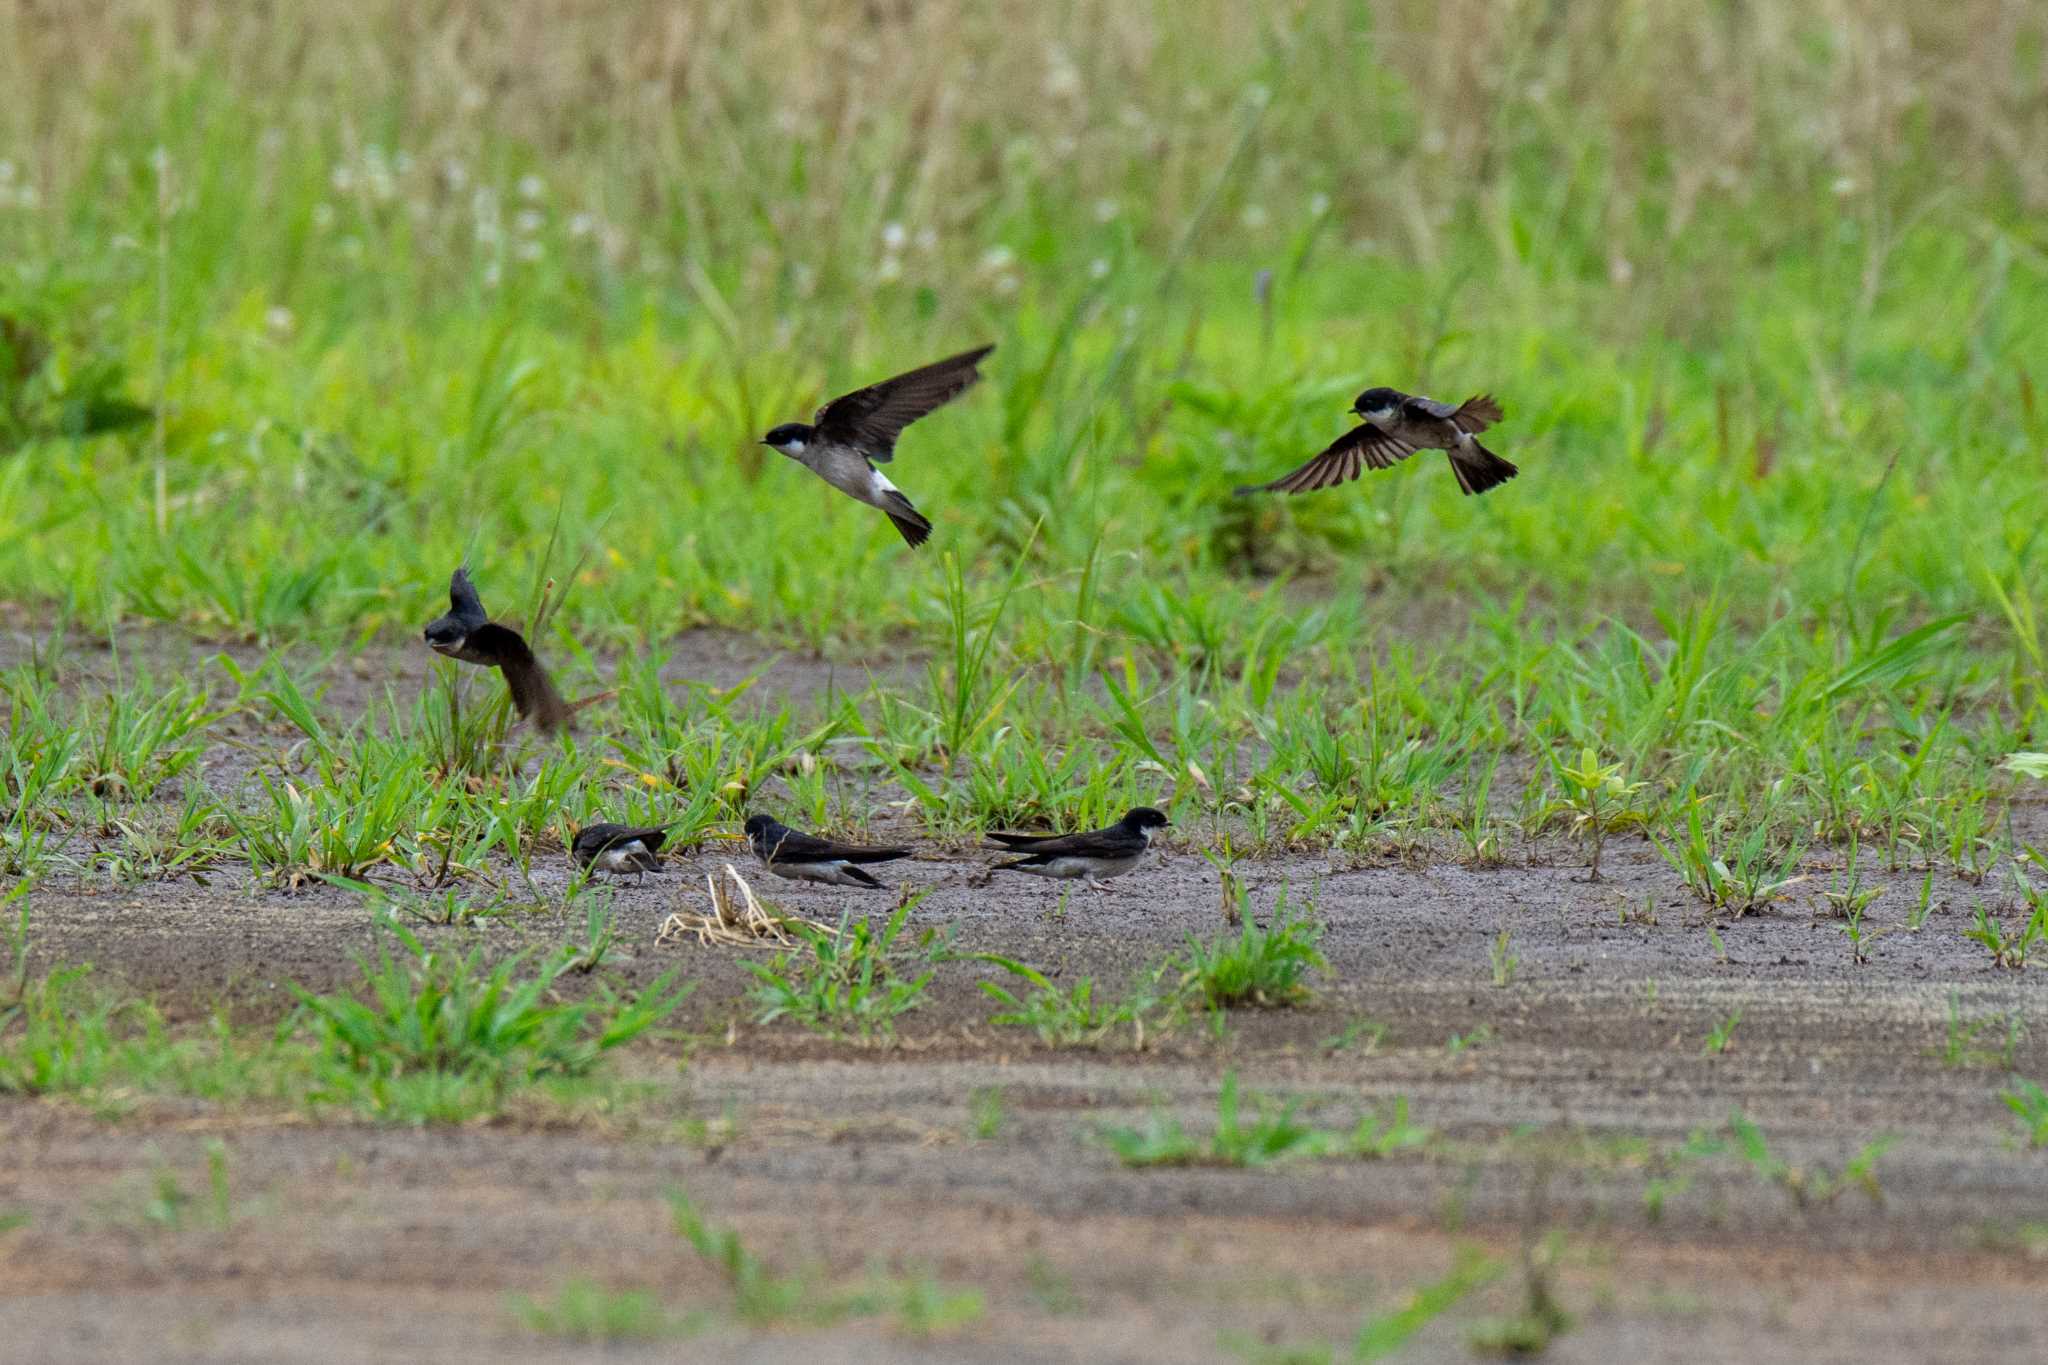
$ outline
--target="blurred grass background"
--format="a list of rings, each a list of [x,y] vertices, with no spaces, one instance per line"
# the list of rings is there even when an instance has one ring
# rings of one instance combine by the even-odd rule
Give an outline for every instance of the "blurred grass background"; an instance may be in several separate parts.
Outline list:
[[[944,555],[986,587],[1027,556],[1010,649],[1058,654],[1077,620],[1096,638],[1201,657],[1327,603],[1294,651],[1356,649],[1366,614],[1456,633],[1484,602],[1570,629],[1611,611],[1640,624],[1711,601],[1733,626],[1847,629],[1970,612],[1997,661],[2024,664],[2041,561],[2045,415],[2033,387],[2048,309],[2048,10],[2026,0],[1661,3],[909,3],[905,0],[275,4],[186,0],[7,1],[0,33],[0,596],[93,634],[154,618],[209,636],[339,641],[424,621],[465,552],[496,609],[516,609],[558,529],[553,569],[587,554],[558,622],[588,642],[634,643],[710,622],[822,647],[943,634]],[[928,553],[908,555],[884,522],[752,442],[830,394],[985,339],[999,341],[988,386],[910,433],[892,474],[940,526]],[[1507,403],[1496,444],[1525,474],[1485,499],[1461,499],[1434,458],[1310,499],[1231,500],[1231,485],[1288,470],[1344,428],[1349,397],[1370,382]]]

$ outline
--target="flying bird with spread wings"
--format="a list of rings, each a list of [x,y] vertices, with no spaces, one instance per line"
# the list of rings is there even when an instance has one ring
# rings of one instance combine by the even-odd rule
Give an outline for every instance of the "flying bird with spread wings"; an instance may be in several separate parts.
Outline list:
[[[979,380],[978,364],[995,348],[988,344],[833,399],[817,410],[812,423],[787,423],[771,429],[761,442],[795,460],[844,493],[883,512],[911,547],[921,546],[929,537],[933,526],[877,466],[893,460],[895,442],[911,423],[944,405]]]
[[[1519,468],[1480,444],[1476,436],[1504,418],[1503,408],[1491,395],[1476,395],[1458,406],[1378,386],[1359,395],[1351,410],[1365,420],[1301,467],[1269,483],[1237,488],[1238,496],[1259,492],[1299,493],[1332,487],[1358,478],[1365,469],[1386,469],[1424,448],[1445,451],[1462,493],[1480,494],[1516,476]]]

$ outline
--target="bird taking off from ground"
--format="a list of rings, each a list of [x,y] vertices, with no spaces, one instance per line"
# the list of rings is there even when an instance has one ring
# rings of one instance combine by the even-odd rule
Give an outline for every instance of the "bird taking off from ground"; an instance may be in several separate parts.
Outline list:
[[[565,702],[519,632],[491,622],[465,568],[456,569],[450,580],[450,610],[424,627],[424,639],[437,652],[466,663],[501,669],[517,713],[543,730],[555,733],[567,727],[573,709]]]

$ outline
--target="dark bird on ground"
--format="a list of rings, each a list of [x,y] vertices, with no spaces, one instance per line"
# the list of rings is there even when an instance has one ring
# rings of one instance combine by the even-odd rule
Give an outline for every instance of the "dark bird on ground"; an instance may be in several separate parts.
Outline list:
[[[907,426],[958,396],[980,378],[977,366],[994,348],[989,344],[835,398],[817,410],[812,424],[790,423],[774,427],[761,442],[808,467],[822,479],[853,498],[883,511],[911,547],[923,545],[933,526],[876,466],[893,460],[895,442]]]
[[[1154,830],[1170,825],[1165,814],[1149,806],[1131,809],[1119,822],[1101,830],[1067,835],[1028,835],[992,832],[987,836],[995,845],[1026,856],[994,866],[994,870],[1013,870],[1056,879],[1085,878],[1094,889],[1103,890],[1102,881],[1133,871],[1149,847]]]
[[[1503,418],[1502,406],[1488,394],[1471,397],[1458,407],[1381,386],[1365,391],[1355,400],[1352,411],[1365,420],[1301,467],[1269,483],[1236,488],[1237,495],[1268,491],[1295,493],[1318,490],[1356,479],[1365,468],[1386,469],[1422,449],[1444,450],[1461,490],[1468,495],[1484,492],[1518,475],[1518,467],[1481,445],[1475,436]]]
[[[633,874],[638,881],[646,872],[662,870],[659,852],[667,837],[666,827],[635,827],[612,823],[594,823],[574,833],[569,850],[576,865],[619,876]]]
[[[883,885],[860,865],[898,860],[909,855],[908,849],[858,846],[838,843],[788,828],[766,815],[756,814],[748,818],[743,826],[755,855],[769,872],[782,878],[877,889]]]
[[[517,713],[545,731],[559,731],[568,725],[572,712],[520,633],[490,621],[465,568],[458,568],[450,578],[450,611],[425,627],[424,640],[441,654],[468,663],[501,669]]]

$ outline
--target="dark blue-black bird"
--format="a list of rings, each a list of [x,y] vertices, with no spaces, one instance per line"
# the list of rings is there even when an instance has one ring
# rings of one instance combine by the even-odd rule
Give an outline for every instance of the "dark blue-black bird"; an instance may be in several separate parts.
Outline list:
[[[457,568],[450,580],[450,610],[424,627],[425,641],[440,654],[471,664],[498,668],[504,676],[516,713],[547,732],[559,731],[568,725],[572,712],[523,638],[517,631],[491,622],[465,569]]]
[[[1444,450],[1461,490],[1468,495],[1484,492],[1518,475],[1518,467],[1479,444],[1475,436],[1503,418],[1503,408],[1489,395],[1477,395],[1456,406],[1378,386],[1359,395],[1351,410],[1365,421],[1342,436],[1303,466],[1272,482],[1236,488],[1237,495],[1268,491],[1295,493],[1318,490],[1356,479],[1367,468],[1386,469],[1422,449]]]
[[[997,864],[993,870],[1013,870],[1055,879],[1085,879],[1098,891],[1103,881],[1132,871],[1149,848],[1154,830],[1171,824],[1163,812],[1147,806],[1131,809],[1119,822],[1101,830],[1067,835],[1031,835],[991,832],[988,838],[1009,851],[1026,855],[1013,861]]]

